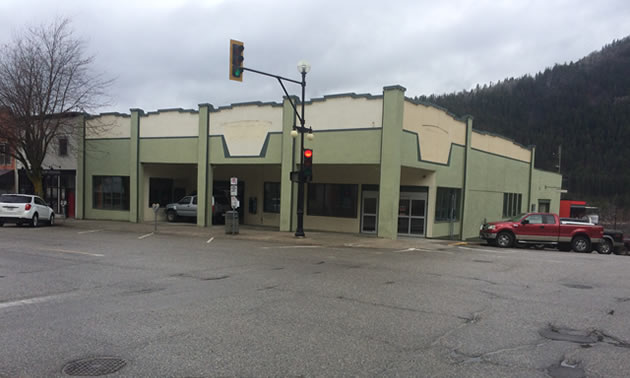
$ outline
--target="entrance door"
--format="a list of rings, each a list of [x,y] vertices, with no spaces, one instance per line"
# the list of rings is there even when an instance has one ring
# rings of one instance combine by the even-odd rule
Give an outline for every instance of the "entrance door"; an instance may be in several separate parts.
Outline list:
[[[401,192],[399,202],[398,231],[398,235],[417,236],[425,236],[425,228],[427,193],[405,193]]]
[[[378,202],[378,192],[368,191],[364,191],[362,195],[363,195],[361,211],[361,233],[377,233],[377,224]]]

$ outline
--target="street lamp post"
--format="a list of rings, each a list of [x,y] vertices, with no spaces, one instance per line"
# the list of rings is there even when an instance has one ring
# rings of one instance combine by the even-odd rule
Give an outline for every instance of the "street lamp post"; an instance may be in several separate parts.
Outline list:
[[[241,42],[231,40],[231,51],[230,59],[231,63],[230,72],[230,80],[242,81],[242,72],[247,71],[276,78],[281,86],[294,111],[295,115],[300,119],[300,126],[294,126],[290,134],[295,139],[300,133],[300,167],[298,180],[298,197],[296,237],[304,237],[303,223],[304,209],[304,184],[306,180],[304,173],[304,133],[308,132],[307,139],[313,140],[312,128],[305,127],[305,120],[304,116],[305,110],[305,99],[306,75],[310,70],[310,64],[303,60],[299,62],[297,67],[298,71],[301,75],[301,81],[299,81],[242,66],[242,56],[243,46]],[[298,113],[296,105],[289,95],[282,81],[290,82],[301,85],[301,112]],[[235,54],[238,61],[234,62],[234,55]]]
[[[305,182],[304,171],[304,133],[308,131],[309,135],[309,139],[312,139],[312,128],[306,129],[305,124],[305,119],[304,115],[305,111],[305,92],[306,80],[305,82],[306,75],[310,70],[310,65],[305,61],[300,61],[298,64],[298,72],[300,72],[302,78],[301,83],[302,94],[301,99],[301,115],[299,118],[300,122],[300,126],[296,128],[300,135],[300,165],[298,187],[297,221],[297,226],[295,234],[296,237],[304,237],[305,235],[303,228],[304,206],[304,186]],[[293,137],[298,136],[293,131],[297,130],[293,129],[292,134]]]

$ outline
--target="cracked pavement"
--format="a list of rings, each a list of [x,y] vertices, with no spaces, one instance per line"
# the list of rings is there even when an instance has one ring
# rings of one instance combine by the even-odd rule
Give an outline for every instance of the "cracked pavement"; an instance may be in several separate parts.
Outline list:
[[[132,232],[105,230],[79,234],[75,228],[36,228],[0,227],[0,376],[64,377],[61,368],[69,361],[98,356],[123,358],[128,364],[112,376],[409,376],[458,377],[625,377],[630,369],[629,349],[630,291],[630,258],[625,256],[566,253],[551,250],[499,249],[483,246],[444,246],[391,250],[350,245],[301,247],[264,241],[219,239],[209,242],[202,236],[155,235],[141,239]]]

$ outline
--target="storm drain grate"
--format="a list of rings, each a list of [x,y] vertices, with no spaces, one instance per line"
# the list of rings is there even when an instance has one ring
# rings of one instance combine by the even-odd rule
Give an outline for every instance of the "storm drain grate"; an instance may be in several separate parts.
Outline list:
[[[121,369],[127,364],[123,359],[112,357],[98,357],[96,358],[91,358],[74,361],[66,364],[62,370],[64,374],[72,376],[100,376],[114,373]]]

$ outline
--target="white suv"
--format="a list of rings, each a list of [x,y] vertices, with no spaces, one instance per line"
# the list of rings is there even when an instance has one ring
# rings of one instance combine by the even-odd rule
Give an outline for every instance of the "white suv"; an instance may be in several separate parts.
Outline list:
[[[54,225],[54,211],[39,197],[34,195],[16,194],[2,194],[0,197],[0,227],[7,223],[15,223],[19,225],[26,223],[30,224],[34,227],[38,227],[41,220],[45,221],[51,225]]]

